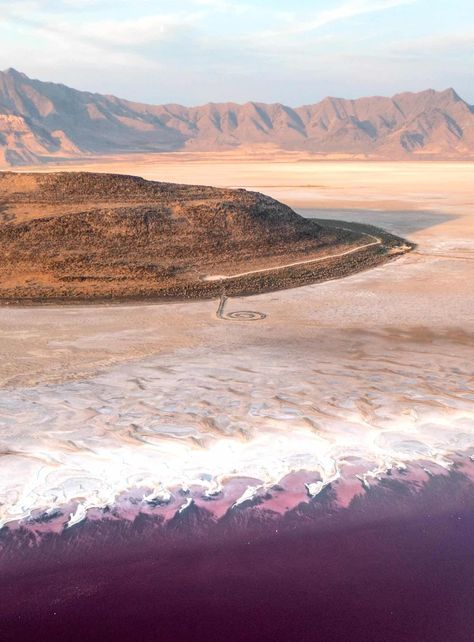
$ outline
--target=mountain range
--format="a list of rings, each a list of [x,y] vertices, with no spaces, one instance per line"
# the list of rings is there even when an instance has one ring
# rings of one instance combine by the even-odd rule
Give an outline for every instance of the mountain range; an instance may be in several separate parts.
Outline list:
[[[404,92],[390,98],[377,96],[350,100],[329,97],[317,103],[294,108],[278,103],[209,103],[195,108],[174,104],[152,105],[129,101],[114,96],[75,90],[64,85],[32,79],[12,68],[0,73],[0,165],[24,165],[63,160],[84,156],[120,154],[132,152],[219,151],[256,146],[295,151],[332,157],[345,156],[358,158],[389,159],[427,159],[474,158],[474,108],[466,102],[452,89],[437,91],[430,89],[416,93]]]

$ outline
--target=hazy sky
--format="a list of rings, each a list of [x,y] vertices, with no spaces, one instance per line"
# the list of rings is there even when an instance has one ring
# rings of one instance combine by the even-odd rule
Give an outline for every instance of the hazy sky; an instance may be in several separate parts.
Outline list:
[[[465,99],[474,104],[474,0],[241,0],[73,0],[0,0],[0,68],[13,67],[33,77],[60,82],[79,88],[154,103],[175,102],[191,105],[212,101],[277,101],[295,106],[316,101],[327,95],[350,97],[453,86]]]

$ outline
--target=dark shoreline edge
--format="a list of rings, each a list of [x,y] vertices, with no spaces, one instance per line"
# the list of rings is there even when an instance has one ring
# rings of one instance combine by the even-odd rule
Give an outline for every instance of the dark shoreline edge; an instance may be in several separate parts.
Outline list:
[[[177,289],[168,295],[133,295],[122,297],[73,298],[23,299],[10,299],[0,297],[0,307],[43,307],[84,306],[153,305],[205,301],[220,297],[224,292],[227,296],[238,297],[245,297],[302,287],[310,285],[344,278],[379,266],[399,258],[417,247],[415,243],[386,231],[382,228],[363,223],[313,218],[315,222],[324,227],[337,229],[343,226],[355,232],[377,235],[382,239],[382,244],[363,249],[343,258],[337,257],[318,262],[316,269],[310,263],[269,272],[226,280],[225,288],[219,281],[203,281],[199,284],[193,284],[192,288],[193,292],[188,292],[188,288]],[[397,253],[389,254],[392,249],[397,249]]]

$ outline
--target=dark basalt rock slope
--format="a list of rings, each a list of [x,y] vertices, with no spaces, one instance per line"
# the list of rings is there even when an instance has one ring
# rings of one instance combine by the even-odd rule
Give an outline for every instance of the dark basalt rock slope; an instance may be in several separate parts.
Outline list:
[[[368,241],[361,233],[333,227],[324,227],[295,213],[288,207],[263,194],[240,190],[151,182],[137,177],[79,172],[42,174],[6,172],[0,175],[0,299],[11,301],[114,299],[149,297],[189,297],[214,296],[222,290],[223,282],[203,280],[206,275],[232,274],[335,252]],[[284,270],[224,282],[231,293],[243,293],[288,286],[299,283],[297,276],[289,280]],[[303,281],[317,280],[306,268]],[[378,247],[372,255],[381,260],[383,253]],[[343,262],[334,260],[339,270]],[[327,267],[326,261],[317,265]]]

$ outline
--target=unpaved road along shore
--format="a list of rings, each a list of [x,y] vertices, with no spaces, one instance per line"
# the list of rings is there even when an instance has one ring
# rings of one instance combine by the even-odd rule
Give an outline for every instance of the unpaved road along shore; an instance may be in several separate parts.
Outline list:
[[[204,280],[212,281],[221,281],[230,279],[234,279],[251,275],[276,271],[298,266],[315,263],[331,259],[343,257],[373,246],[381,245],[382,239],[370,234],[364,233],[362,234],[365,236],[372,239],[372,241],[351,249],[325,256],[316,257],[279,265],[251,270],[229,275],[205,275]],[[350,229],[342,227],[341,229],[351,232]]]

